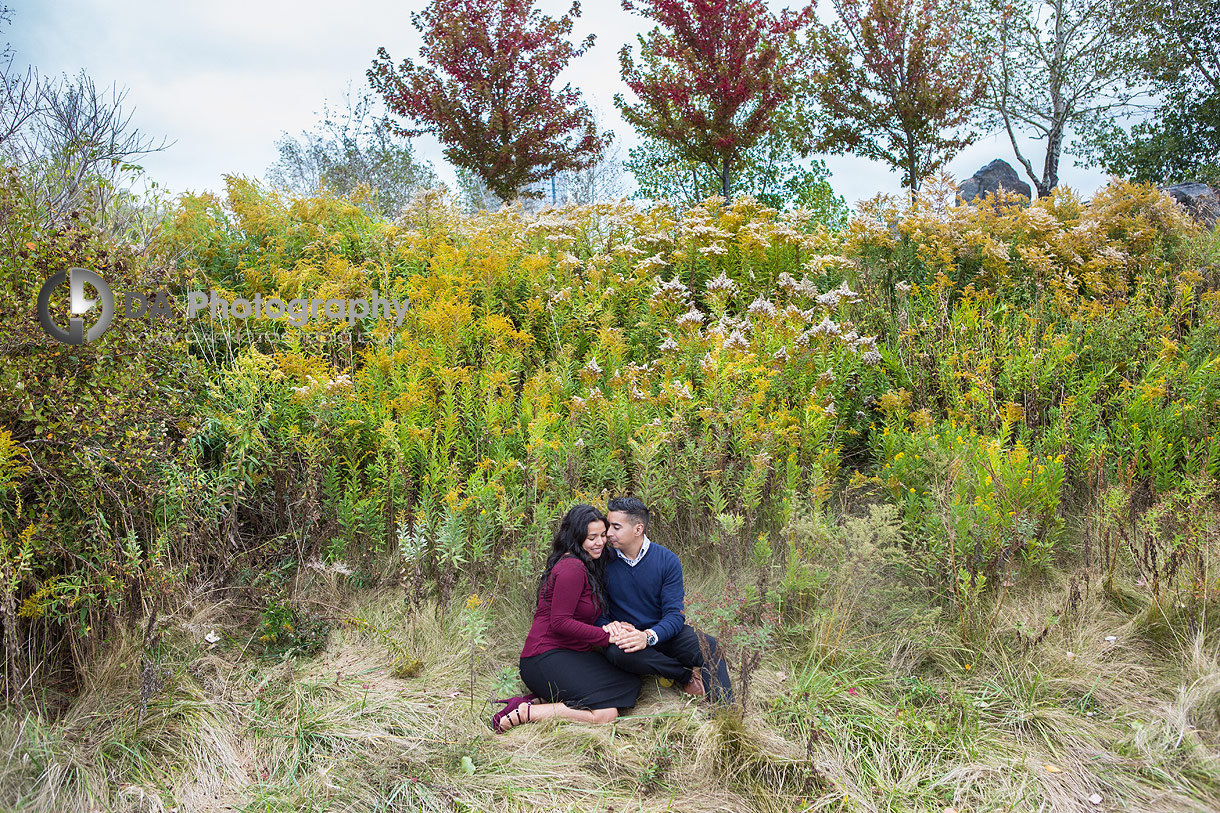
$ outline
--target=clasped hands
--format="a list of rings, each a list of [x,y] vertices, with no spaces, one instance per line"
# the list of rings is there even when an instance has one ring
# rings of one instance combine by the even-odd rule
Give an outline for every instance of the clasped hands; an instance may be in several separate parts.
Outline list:
[[[610,635],[610,644],[617,645],[623,652],[634,652],[644,649],[647,645],[647,636],[645,631],[639,630],[628,622],[612,621],[601,628]]]

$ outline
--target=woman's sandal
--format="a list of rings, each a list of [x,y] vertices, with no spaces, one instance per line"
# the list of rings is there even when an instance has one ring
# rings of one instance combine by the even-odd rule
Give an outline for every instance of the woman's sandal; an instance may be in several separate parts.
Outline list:
[[[503,716],[500,720],[508,719],[511,724],[506,728],[500,728],[498,720],[496,729],[498,733],[503,733],[517,726],[530,721],[530,703],[527,701],[520,704],[516,705]],[[510,715],[515,710],[517,717],[514,723]],[[522,719],[521,712],[522,707],[526,711],[524,719]]]
[[[522,704],[539,698],[532,695],[526,695],[519,697],[511,697],[507,699],[498,699],[497,703],[506,703],[506,707],[502,708],[496,713],[492,715],[492,729],[496,731],[500,731],[500,722],[515,710],[521,708]],[[517,720],[522,719],[519,713]],[[521,723],[516,723],[513,725],[518,725]],[[509,729],[503,729],[505,732]],[[513,728],[510,724],[509,728]]]
[[[501,699],[493,699],[492,702],[506,704],[518,704],[521,702],[531,702],[537,699],[536,695],[531,693],[523,696],[517,696]]]

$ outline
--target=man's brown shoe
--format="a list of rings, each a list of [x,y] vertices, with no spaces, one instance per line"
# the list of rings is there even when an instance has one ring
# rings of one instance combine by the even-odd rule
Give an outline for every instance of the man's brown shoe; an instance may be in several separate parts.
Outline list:
[[[690,680],[682,689],[683,692],[698,697],[704,696],[707,693],[702,681],[701,671],[699,667],[693,667]]]

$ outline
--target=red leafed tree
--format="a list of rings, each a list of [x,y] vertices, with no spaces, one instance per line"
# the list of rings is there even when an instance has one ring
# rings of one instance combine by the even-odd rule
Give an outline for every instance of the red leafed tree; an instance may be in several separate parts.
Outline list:
[[[555,79],[570,60],[581,55],[594,43],[592,34],[576,48],[566,39],[581,8],[575,1],[568,13],[556,19],[539,13],[532,0],[433,0],[423,12],[411,15],[414,26],[423,34],[422,66],[405,59],[397,68],[383,47],[367,74],[372,86],[382,95],[391,111],[416,123],[416,128],[396,127],[403,135],[434,134],[446,147],[444,155],[453,165],[474,172],[503,202],[516,198],[525,186],[564,171],[586,169],[594,163],[610,141],[611,133],[599,134],[591,112],[570,84],[554,90]]]
[[[887,163],[903,173],[903,185],[915,193],[922,179],[939,169],[977,136],[964,129],[975,115],[975,109],[986,89],[983,60],[966,33],[964,0],[834,0],[840,21],[829,27],[819,27],[813,39],[813,83],[820,108],[817,117],[822,133],[816,147],[834,153],[850,152]]]
[[[707,165],[720,180],[722,196],[729,198],[734,174],[744,154],[776,126],[776,110],[793,96],[794,63],[784,55],[796,34],[813,20],[812,4],[796,14],[786,9],[778,18],[759,0],[622,0],[623,9],[647,16],[658,24],[648,35],[639,37],[641,66],[635,65],[629,45],[620,50],[621,76],[639,101],[628,105],[620,93],[614,98],[625,119],[644,135],[669,144],[683,159]]]

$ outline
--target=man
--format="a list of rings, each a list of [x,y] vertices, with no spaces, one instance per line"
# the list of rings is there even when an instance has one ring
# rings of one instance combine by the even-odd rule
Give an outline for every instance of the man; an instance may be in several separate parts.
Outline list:
[[[604,653],[608,661],[626,671],[644,675],[657,675],[671,680],[689,694],[701,697],[710,691],[716,702],[733,702],[732,688],[726,664],[715,639],[688,626],[684,616],[684,591],[681,565],[676,554],[646,537],[650,511],[638,498],[626,497],[609,500],[607,541],[617,554],[608,558],[604,572],[609,611],[598,623],[606,623],[610,619],[631,624],[611,633],[611,642]],[[715,669],[708,669],[700,639],[704,642]]]

